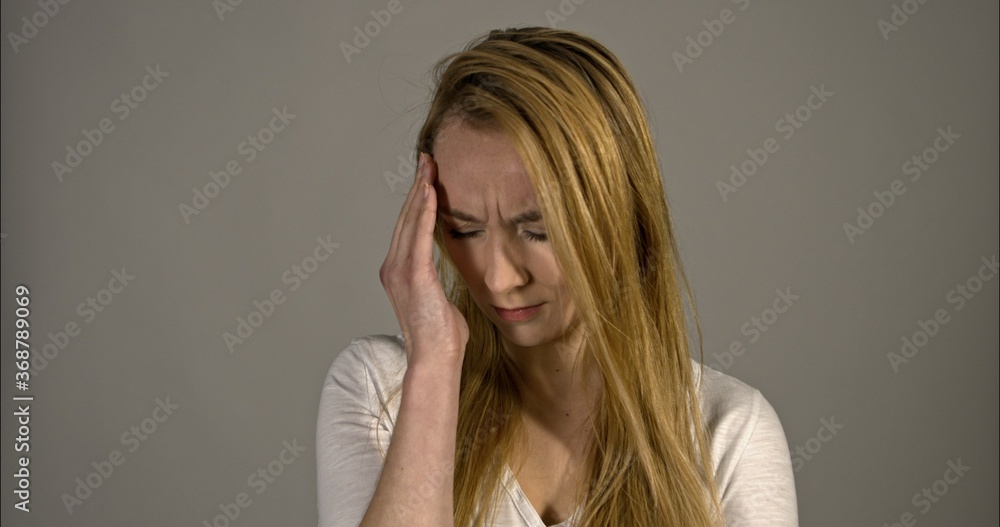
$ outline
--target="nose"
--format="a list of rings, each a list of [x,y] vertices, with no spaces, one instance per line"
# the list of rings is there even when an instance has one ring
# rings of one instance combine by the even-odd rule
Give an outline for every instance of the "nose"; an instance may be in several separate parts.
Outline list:
[[[486,265],[485,282],[488,288],[495,294],[503,294],[508,293],[528,283],[530,276],[523,263],[519,250],[507,242],[503,236],[499,236],[489,243]]]

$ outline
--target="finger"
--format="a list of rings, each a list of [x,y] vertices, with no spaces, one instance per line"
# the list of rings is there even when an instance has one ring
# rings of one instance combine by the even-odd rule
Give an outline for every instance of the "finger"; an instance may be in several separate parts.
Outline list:
[[[416,226],[416,234],[413,244],[413,257],[416,262],[433,262],[434,233],[437,213],[437,195],[434,185],[436,177],[436,166],[432,159],[426,163],[426,173],[420,194],[424,200]]]
[[[387,257],[387,261],[393,261],[397,252],[398,244],[404,220],[408,212],[415,195],[420,186],[421,174],[420,166],[418,163],[418,168],[414,176],[414,181],[409,191],[396,223],[389,251]],[[420,156],[420,162],[425,163],[428,156],[421,152]]]
[[[418,167],[414,175],[414,179],[412,184],[405,199],[395,226],[393,236],[393,242],[390,248],[390,256],[394,251],[394,249],[398,242],[398,237],[402,227],[403,223],[414,197],[419,184],[421,168],[426,161],[426,155],[421,152],[418,157]]]
[[[426,205],[427,197],[424,196],[424,187],[432,163],[428,156],[425,161],[423,171],[418,182],[418,187],[415,192],[402,224],[396,251],[396,257],[405,261],[412,258],[411,252],[414,241],[419,234],[417,231],[417,225]]]

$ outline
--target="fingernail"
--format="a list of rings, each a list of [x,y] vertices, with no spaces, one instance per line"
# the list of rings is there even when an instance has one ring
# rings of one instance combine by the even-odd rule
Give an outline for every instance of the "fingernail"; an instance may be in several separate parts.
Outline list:
[[[422,152],[419,155],[418,168],[418,172],[422,172],[426,163],[426,154]]]
[[[430,186],[429,184],[425,183],[422,184],[423,188],[423,197],[426,198],[429,196]]]

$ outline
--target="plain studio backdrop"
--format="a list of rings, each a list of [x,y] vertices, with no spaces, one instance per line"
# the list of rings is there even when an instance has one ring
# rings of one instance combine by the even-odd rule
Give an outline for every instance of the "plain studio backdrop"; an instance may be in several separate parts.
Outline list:
[[[192,2],[72,2],[33,0],[2,3],[2,68],[2,515],[4,526],[107,525],[271,526],[316,524],[315,419],[324,374],[352,337],[399,330],[377,275],[413,172],[413,140],[427,108],[432,64],[491,28],[535,24],[583,31],[607,45],[627,66],[647,107],[684,258],[704,330],[704,362],[757,387],[777,409],[790,445],[802,525],[996,525],[998,484],[998,8],[996,2],[928,0],[611,2],[607,0],[293,2],[223,0]],[[16,328],[21,315],[27,315],[31,360],[28,385],[17,387]]]

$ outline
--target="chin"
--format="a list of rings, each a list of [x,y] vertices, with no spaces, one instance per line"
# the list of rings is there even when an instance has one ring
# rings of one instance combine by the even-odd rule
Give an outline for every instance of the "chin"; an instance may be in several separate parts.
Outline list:
[[[536,320],[526,323],[513,323],[491,319],[498,329],[501,336],[508,344],[523,348],[530,348],[549,344],[561,338],[561,333],[552,331],[555,325],[550,321],[546,321],[542,319]]]
[[[533,331],[525,331],[525,328],[508,328],[504,329],[502,326],[498,326],[501,337],[508,343],[515,346],[523,348],[527,348],[539,346],[547,343],[551,341],[551,337],[539,335]]]

